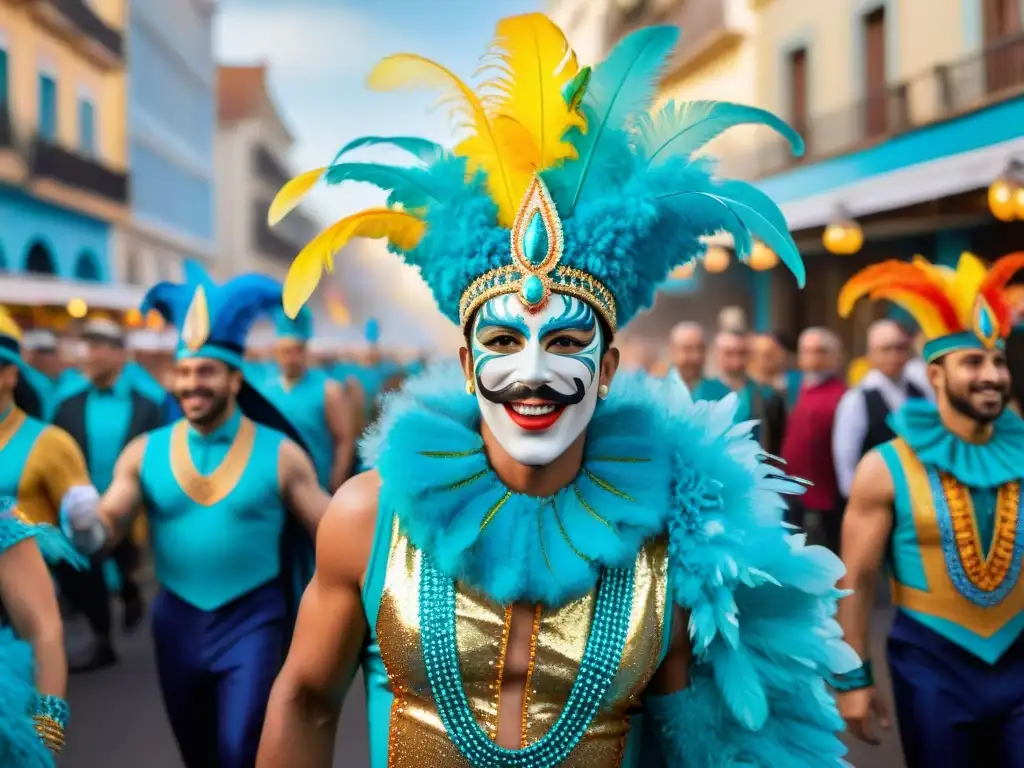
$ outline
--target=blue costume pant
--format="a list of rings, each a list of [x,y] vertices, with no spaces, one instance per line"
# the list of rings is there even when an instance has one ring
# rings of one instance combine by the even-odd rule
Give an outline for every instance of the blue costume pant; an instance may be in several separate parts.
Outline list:
[[[287,615],[285,598],[277,581],[259,588],[214,611],[201,611],[165,590],[158,595],[151,609],[159,677],[165,706],[186,768],[253,768],[271,688],[283,662],[287,639]]]
[[[907,768],[1024,768],[1024,637],[1020,638],[994,665],[988,664],[898,610],[888,642],[888,656],[896,711]]]

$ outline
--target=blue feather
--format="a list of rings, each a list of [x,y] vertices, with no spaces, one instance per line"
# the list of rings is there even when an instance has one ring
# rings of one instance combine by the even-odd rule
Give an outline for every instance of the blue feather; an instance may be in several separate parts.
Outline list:
[[[709,224],[718,224],[719,231],[725,230],[733,235],[738,256],[742,258],[750,254],[752,236],[772,250],[794,275],[800,288],[804,286],[806,278],[805,267],[780,211],[773,201],[754,187],[742,181],[717,181],[707,191],[689,190],[661,193],[654,200],[678,211],[681,206],[690,206],[695,197],[712,198],[726,210],[735,223],[731,226],[720,217],[707,219]]]
[[[601,183],[601,169],[611,161],[617,160],[626,141],[625,133],[637,114],[649,108],[669,54],[679,38],[679,29],[675,27],[651,27],[634,32],[619,43],[604,62],[596,67],[590,80],[581,108],[587,122],[586,134],[574,129],[568,135],[578,152],[578,159],[569,162],[547,176],[563,216],[567,217],[590,188]]]
[[[635,142],[650,165],[658,161],[663,162],[673,156],[683,156],[688,157],[728,129],[743,124],[767,125],[783,135],[790,143],[795,156],[803,155],[804,143],[800,135],[785,122],[770,112],[754,107],[726,102],[710,101],[696,101],[680,103],[670,101],[654,115],[644,114],[640,116],[635,131]]]
[[[236,277],[221,286],[216,286],[210,296],[212,321],[211,341],[221,341],[242,345],[253,323],[263,315],[272,315],[281,305],[282,287],[280,283],[269,276],[257,274],[249,274]]]
[[[389,145],[403,150],[412,155],[425,164],[432,164],[444,156],[446,152],[441,146],[434,142],[423,138],[398,136],[394,137],[368,136],[351,141],[339,150],[331,164],[336,164],[342,155],[360,148],[383,145]]]
[[[340,163],[331,166],[326,173],[326,181],[330,186],[348,181],[368,183],[390,193],[388,204],[400,203],[408,209],[421,208],[431,204],[446,205],[445,191],[448,187],[443,180],[426,169],[414,168],[407,168],[376,163]]]

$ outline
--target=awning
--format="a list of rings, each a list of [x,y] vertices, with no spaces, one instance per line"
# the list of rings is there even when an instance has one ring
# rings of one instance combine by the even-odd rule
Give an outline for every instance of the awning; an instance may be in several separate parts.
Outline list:
[[[122,284],[71,281],[54,277],[31,275],[5,275],[0,276],[0,304],[11,306],[64,306],[72,299],[81,299],[91,308],[121,311],[139,307],[145,292],[141,287]]]

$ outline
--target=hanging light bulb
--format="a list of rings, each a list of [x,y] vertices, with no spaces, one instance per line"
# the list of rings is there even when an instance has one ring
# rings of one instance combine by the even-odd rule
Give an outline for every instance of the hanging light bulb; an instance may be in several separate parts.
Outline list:
[[[703,264],[706,271],[710,273],[720,273],[725,271],[728,267],[731,261],[729,253],[726,249],[720,246],[711,246],[707,250],[703,260]]]
[[[999,220],[1005,222],[1012,221],[1018,215],[1016,203],[1016,196],[1020,187],[1010,178],[1004,176],[995,180],[988,188],[988,207],[993,216]]]
[[[829,223],[823,232],[822,243],[828,252],[838,255],[851,255],[857,253],[863,245],[863,232],[860,226],[854,219],[844,219]]]
[[[66,310],[69,316],[75,319],[82,319],[88,314],[88,305],[82,298],[71,298],[66,305]]]
[[[774,268],[779,262],[778,256],[770,248],[759,242],[755,242],[753,250],[747,262],[748,266],[757,271],[766,271]]]
[[[1015,189],[1013,197],[1015,218],[1018,220],[1024,220],[1024,187],[1019,186]]]
[[[125,312],[124,319],[125,325],[130,328],[138,328],[142,326],[144,321],[142,314],[138,308],[131,308]]]

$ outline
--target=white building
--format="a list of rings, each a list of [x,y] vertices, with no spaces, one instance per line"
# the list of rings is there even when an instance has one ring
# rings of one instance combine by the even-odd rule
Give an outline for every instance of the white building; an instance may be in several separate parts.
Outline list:
[[[294,141],[275,106],[268,90],[266,65],[242,67],[220,67],[218,74],[218,125],[216,151],[217,205],[217,239],[218,257],[214,272],[221,279],[247,272],[257,272],[283,279],[293,258],[318,232],[318,225],[301,207],[272,229],[267,224],[267,212],[275,194],[292,175],[287,158]]]

